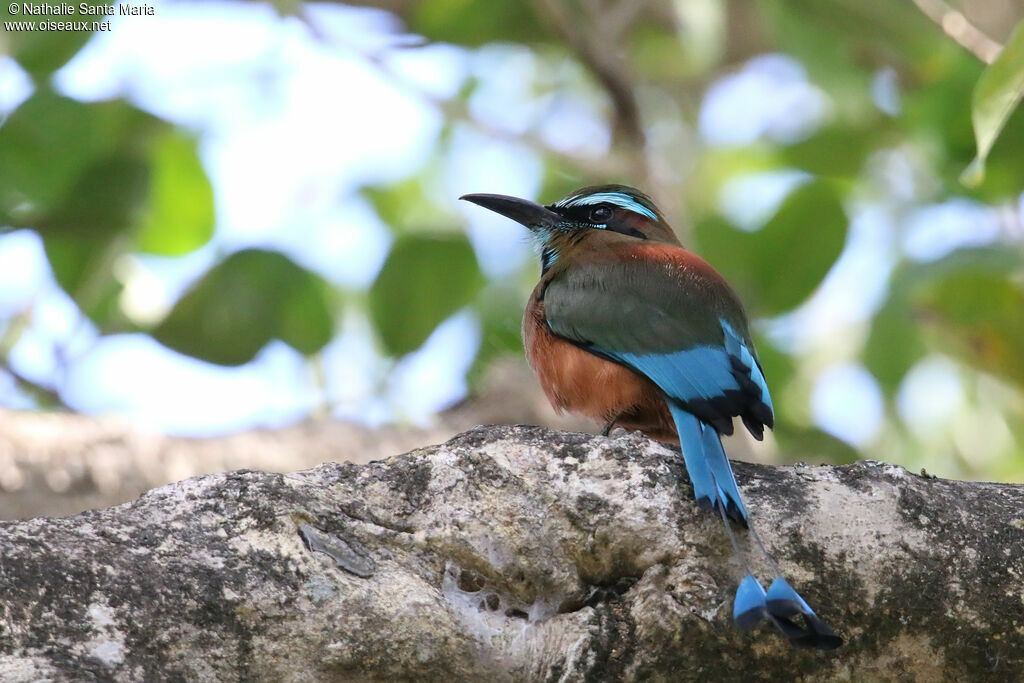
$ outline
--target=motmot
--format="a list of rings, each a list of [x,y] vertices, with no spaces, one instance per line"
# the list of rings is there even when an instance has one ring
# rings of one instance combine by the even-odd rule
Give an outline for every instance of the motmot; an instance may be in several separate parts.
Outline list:
[[[584,415],[604,425],[605,436],[616,426],[640,432],[656,440],[678,443],[699,505],[720,515],[745,573],[735,594],[733,619],[740,628],[748,631],[764,620],[774,624],[795,647],[838,648],[842,642],[785,579],[756,534],[719,436],[733,434],[733,421],[737,416],[755,438],[762,439],[764,427],[774,428],[774,407],[742,304],[724,278],[699,256],[683,247],[654,201],[638,190],[620,184],[583,188],[550,205],[498,194],[467,194],[461,198],[523,224],[530,231],[540,256],[541,278],[527,301],[522,330],[527,357],[554,409]],[[733,535],[730,520],[747,529],[776,573],[767,590],[749,569]]]

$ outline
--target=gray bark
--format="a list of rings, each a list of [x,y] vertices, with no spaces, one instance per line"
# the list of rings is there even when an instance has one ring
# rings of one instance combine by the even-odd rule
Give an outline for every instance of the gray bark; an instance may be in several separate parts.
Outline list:
[[[635,435],[600,437],[527,427],[483,427],[461,434],[447,443],[368,464],[330,464],[289,475],[244,471],[204,476],[153,490],[131,503],[65,518],[4,522],[0,534],[0,680],[207,680],[708,680],[721,679],[1020,680],[1024,675],[1024,487],[950,481],[913,475],[898,467],[870,462],[838,467],[774,467],[736,463],[737,475],[763,539],[792,583],[848,643],[836,652],[796,651],[767,627],[746,635],[731,625],[731,597],[741,574],[720,521],[695,506],[678,451]]]

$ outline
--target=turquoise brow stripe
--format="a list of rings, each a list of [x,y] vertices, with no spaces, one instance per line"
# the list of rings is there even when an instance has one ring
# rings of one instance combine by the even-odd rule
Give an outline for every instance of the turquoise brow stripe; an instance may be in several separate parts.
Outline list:
[[[556,206],[564,207],[583,206],[605,203],[612,204],[652,219],[657,220],[657,215],[647,207],[627,195],[619,193],[596,193],[580,197],[573,198],[568,201],[556,204]]]

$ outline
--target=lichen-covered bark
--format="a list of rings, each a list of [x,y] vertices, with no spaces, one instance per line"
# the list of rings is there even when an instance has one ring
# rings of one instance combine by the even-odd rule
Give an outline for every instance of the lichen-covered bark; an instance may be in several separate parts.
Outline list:
[[[326,465],[291,475],[244,471],[192,479],[151,491],[133,503],[67,518],[2,523],[0,536],[0,679],[205,680],[781,680],[1020,680],[1024,675],[1024,488],[924,478],[878,462],[835,467],[777,468],[736,463],[737,476],[765,541],[792,582],[825,619],[848,639],[837,652],[795,651],[767,628],[747,635],[732,628],[731,595],[740,575],[720,521],[695,507],[678,451],[632,434],[607,438],[524,427],[486,427],[466,432],[447,443],[364,465]]]

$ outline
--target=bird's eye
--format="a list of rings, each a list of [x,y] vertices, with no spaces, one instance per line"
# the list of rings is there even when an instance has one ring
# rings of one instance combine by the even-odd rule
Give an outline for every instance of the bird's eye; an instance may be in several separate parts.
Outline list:
[[[592,222],[599,223],[603,223],[612,217],[612,210],[605,206],[598,206],[591,210],[589,218]]]

